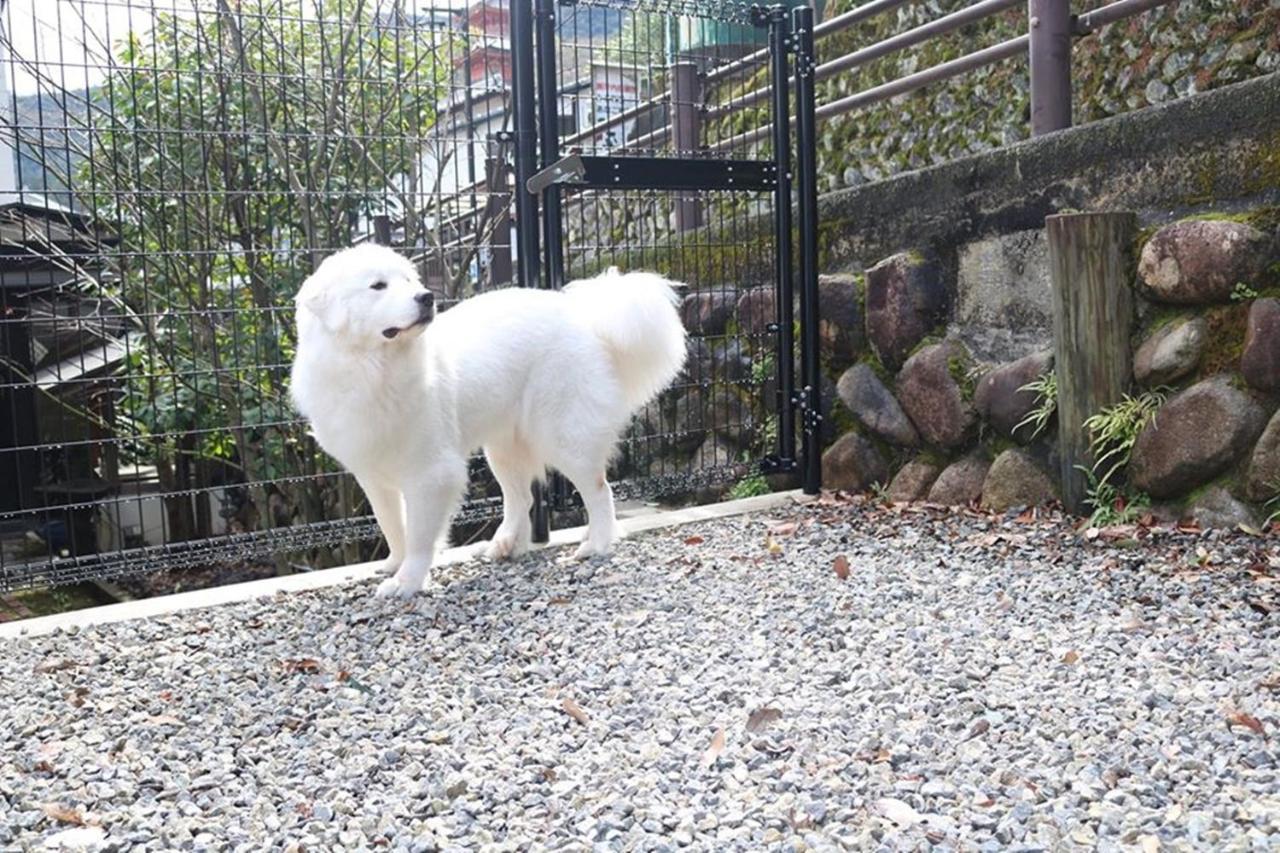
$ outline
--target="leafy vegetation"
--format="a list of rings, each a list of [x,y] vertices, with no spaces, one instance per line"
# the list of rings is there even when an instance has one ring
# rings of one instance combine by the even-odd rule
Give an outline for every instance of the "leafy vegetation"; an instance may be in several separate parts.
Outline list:
[[[1149,497],[1116,482],[1117,475],[1128,465],[1134,445],[1142,429],[1152,420],[1167,397],[1168,388],[1158,388],[1133,396],[1127,395],[1118,403],[1104,409],[1086,420],[1085,425],[1090,435],[1090,452],[1094,460],[1092,467],[1084,470],[1088,482],[1086,503],[1091,509],[1090,524],[1096,527],[1131,522],[1149,506]]]
[[[1035,380],[1022,386],[1017,390],[1036,394],[1037,401],[1035,406],[1015,427],[1013,431],[1017,432],[1027,427],[1032,428],[1029,438],[1034,439],[1046,429],[1057,409],[1058,386],[1056,372],[1048,371]]]

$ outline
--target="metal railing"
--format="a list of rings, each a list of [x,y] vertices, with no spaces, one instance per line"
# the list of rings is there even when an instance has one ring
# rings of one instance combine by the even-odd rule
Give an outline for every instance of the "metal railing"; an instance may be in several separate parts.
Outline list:
[[[1071,127],[1071,39],[1095,32],[1105,26],[1178,0],[1121,0],[1080,16],[1071,15],[1070,0],[1028,0],[1028,33],[818,106],[816,120],[825,121],[1020,55],[1028,56],[1031,70],[1031,133],[1035,136]],[[1025,0],[979,0],[968,7],[821,64],[814,71],[818,81],[849,72],[877,60],[983,20],[1019,5]],[[821,35],[830,35],[905,4],[891,0],[877,0],[827,22],[830,27]],[[701,114],[711,121],[753,106],[769,96],[768,88],[760,88],[719,105],[706,106]],[[740,148],[766,139],[771,132],[767,124],[715,142],[708,150],[714,151]]]

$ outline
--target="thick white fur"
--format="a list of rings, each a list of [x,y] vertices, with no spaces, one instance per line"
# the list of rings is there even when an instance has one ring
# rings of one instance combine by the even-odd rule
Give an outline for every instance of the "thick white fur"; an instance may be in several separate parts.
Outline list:
[[[292,373],[292,395],[321,446],[354,474],[367,495],[388,544],[387,570],[394,573],[379,586],[379,595],[411,596],[426,583],[437,546],[466,487],[468,455],[481,446],[503,491],[504,517],[487,551],[491,559],[513,558],[530,544],[531,484],[551,466],[565,474],[583,496],[590,524],[576,557],[608,554],[618,534],[606,467],[618,436],[634,412],[671,381],[683,365],[687,346],[672,284],[656,274],[610,272],[554,291],[507,289],[469,298],[423,326],[420,282],[413,266],[388,248],[364,244],[333,255],[304,283],[296,298],[299,342]]]

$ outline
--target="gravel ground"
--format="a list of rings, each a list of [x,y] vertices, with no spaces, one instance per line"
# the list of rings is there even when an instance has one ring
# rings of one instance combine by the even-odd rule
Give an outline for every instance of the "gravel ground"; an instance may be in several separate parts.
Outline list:
[[[0,644],[0,850],[83,845],[119,849],[707,849],[995,849],[1280,850],[1280,613],[1275,540],[1128,529],[1079,536],[1060,520],[880,507],[828,498],[817,504],[637,536],[606,561],[569,565],[562,550],[496,568],[479,562],[448,568],[431,594],[408,604],[372,601],[372,585],[350,586]]]

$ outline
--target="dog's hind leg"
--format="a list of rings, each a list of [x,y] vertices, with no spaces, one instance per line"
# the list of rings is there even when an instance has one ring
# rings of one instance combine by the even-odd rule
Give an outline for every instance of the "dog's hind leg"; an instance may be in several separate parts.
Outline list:
[[[502,490],[503,500],[503,519],[486,551],[486,556],[492,560],[502,560],[516,557],[528,550],[531,539],[531,529],[530,512],[533,501],[531,488],[533,480],[542,473],[536,466],[532,465],[528,455],[517,445],[486,446],[485,453],[489,465]]]
[[[405,550],[405,537],[404,502],[399,490],[368,479],[357,478],[369,502],[388,547],[389,554],[382,566],[384,574],[396,571],[403,561]]]
[[[563,465],[557,466],[573,484],[582,497],[588,516],[588,530],[582,542],[573,558],[581,560],[596,556],[608,555],[619,535],[612,492],[606,477],[606,466],[603,461],[589,462],[585,460],[567,460]]]
[[[407,598],[420,591],[427,579],[434,560],[436,546],[450,518],[458,506],[466,485],[467,474],[465,460],[461,457],[440,461],[414,474],[404,486],[406,516],[405,551],[403,562],[395,574],[380,584],[377,594],[382,597],[394,596]]]

